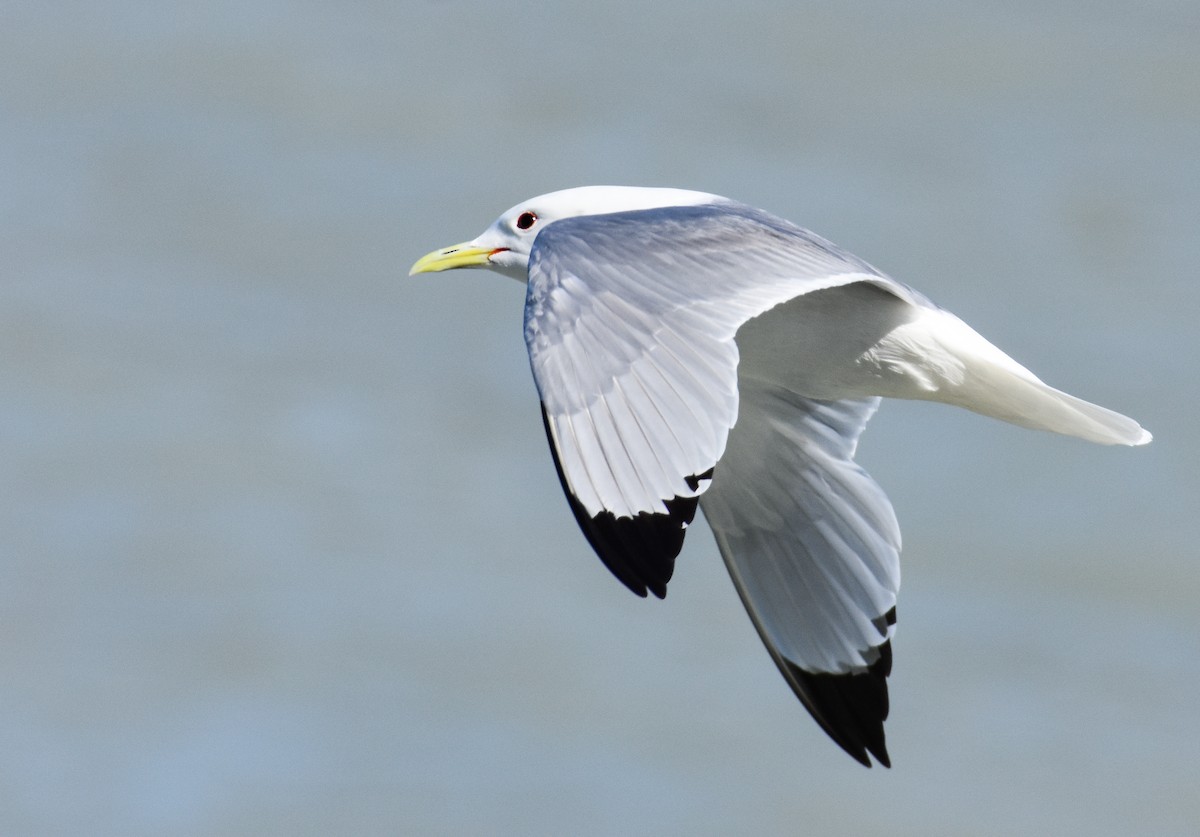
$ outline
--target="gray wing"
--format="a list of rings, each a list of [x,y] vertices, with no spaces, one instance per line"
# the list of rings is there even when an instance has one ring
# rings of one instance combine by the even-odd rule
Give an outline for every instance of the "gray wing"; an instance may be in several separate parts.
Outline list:
[[[635,593],[663,596],[687,527],[738,416],[738,349],[733,337],[745,322],[783,302],[813,291],[859,282],[872,283],[903,299],[914,300],[915,293],[813,234],[760,211],[732,202],[570,218],[547,225],[539,234],[531,251],[524,332],[544,413],[546,431],[565,492],[585,535],[609,568]]]
[[[803,398],[790,391],[759,382],[743,381],[740,417],[710,487],[700,502],[741,598],[773,659],[799,698],[825,731],[853,757],[870,767],[869,753],[888,766],[883,724],[889,710],[886,680],[891,668],[891,640],[899,580],[900,533],[891,505],[880,488],[852,459],[858,436],[880,401],[876,398],[828,402]]]

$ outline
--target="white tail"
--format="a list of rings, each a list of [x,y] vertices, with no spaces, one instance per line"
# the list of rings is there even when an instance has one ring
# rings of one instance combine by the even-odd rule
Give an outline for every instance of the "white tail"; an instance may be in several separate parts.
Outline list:
[[[977,387],[976,397],[960,405],[974,411],[1025,427],[1064,434],[1101,444],[1143,445],[1151,441],[1152,435],[1131,418],[1050,387],[1033,376],[1031,381],[1000,369],[975,369],[970,375]]]
[[[943,310],[925,309],[919,317],[893,331],[877,348],[877,359],[907,380],[906,392],[880,393],[901,397],[927,399],[952,404],[1020,426],[1059,433],[1102,444],[1144,445],[1153,437],[1133,419],[1075,397],[1047,385],[952,314]]]

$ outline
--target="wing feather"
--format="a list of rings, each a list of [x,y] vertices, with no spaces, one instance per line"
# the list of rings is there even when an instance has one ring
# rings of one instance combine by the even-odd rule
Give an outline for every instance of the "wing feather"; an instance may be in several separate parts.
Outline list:
[[[708,470],[718,461],[737,416],[737,330],[749,319],[802,293],[857,281],[875,282],[902,296],[911,292],[817,236],[758,210],[727,202],[569,218],[549,224],[537,236],[530,259],[525,331],[533,373],[557,444],[578,446],[579,452],[559,451],[566,487],[590,516],[606,511],[619,518],[663,511],[666,502],[678,496],[694,496],[685,479]],[[646,407],[624,409],[606,402],[644,392]],[[645,456],[636,436],[669,448],[655,457]],[[671,424],[671,434],[650,429],[658,415]],[[561,432],[569,417],[574,433]]]
[[[856,439],[879,402],[876,398],[829,402],[816,401],[768,384],[743,380],[740,416],[702,506],[739,593],[770,654],[801,701],[831,737],[857,759],[869,765],[868,753],[888,764],[882,725],[888,710],[886,679],[892,662],[890,645],[899,580],[900,532],[890,505],[878,486],[852,459]]]
[[[716,204],[577,217],[548,224],[537,236],[530,259],[524,331],[556,470],[575,516],[589,542],[612,573],[637,594],[664,596],[688,525],[701,501],[742,599],[780,670],[819,724],[851,755],[869,765],[869,754],[887,764],[881,721],[886,717],[899,540],[890,506],[876,485],[851,461],[855,441],[878,399],[823,403],[739,381],[739,348],[734,338],[745,323],[803,294],[858,283],[871,284],[906,302],[920,302],[918,295],[807,231],[738,203]]]

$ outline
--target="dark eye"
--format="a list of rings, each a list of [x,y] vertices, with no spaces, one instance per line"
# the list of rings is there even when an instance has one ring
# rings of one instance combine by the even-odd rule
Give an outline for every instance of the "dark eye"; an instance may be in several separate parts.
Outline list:
[[[516,226],[519,230],[527,230],[534,226],[537,220],[536,214],[532,212],[527,211],[519,215],[515,222]]]

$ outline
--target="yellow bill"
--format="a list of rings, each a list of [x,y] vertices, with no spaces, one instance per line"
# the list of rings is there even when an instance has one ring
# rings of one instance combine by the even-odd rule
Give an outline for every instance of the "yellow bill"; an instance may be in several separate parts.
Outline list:
[[[487,267],[489,258],[497,250],[493,248],[480,248],[468,242],[434,251],[420,258],[410,269],[409,275],[437,272],[464,267]]]

